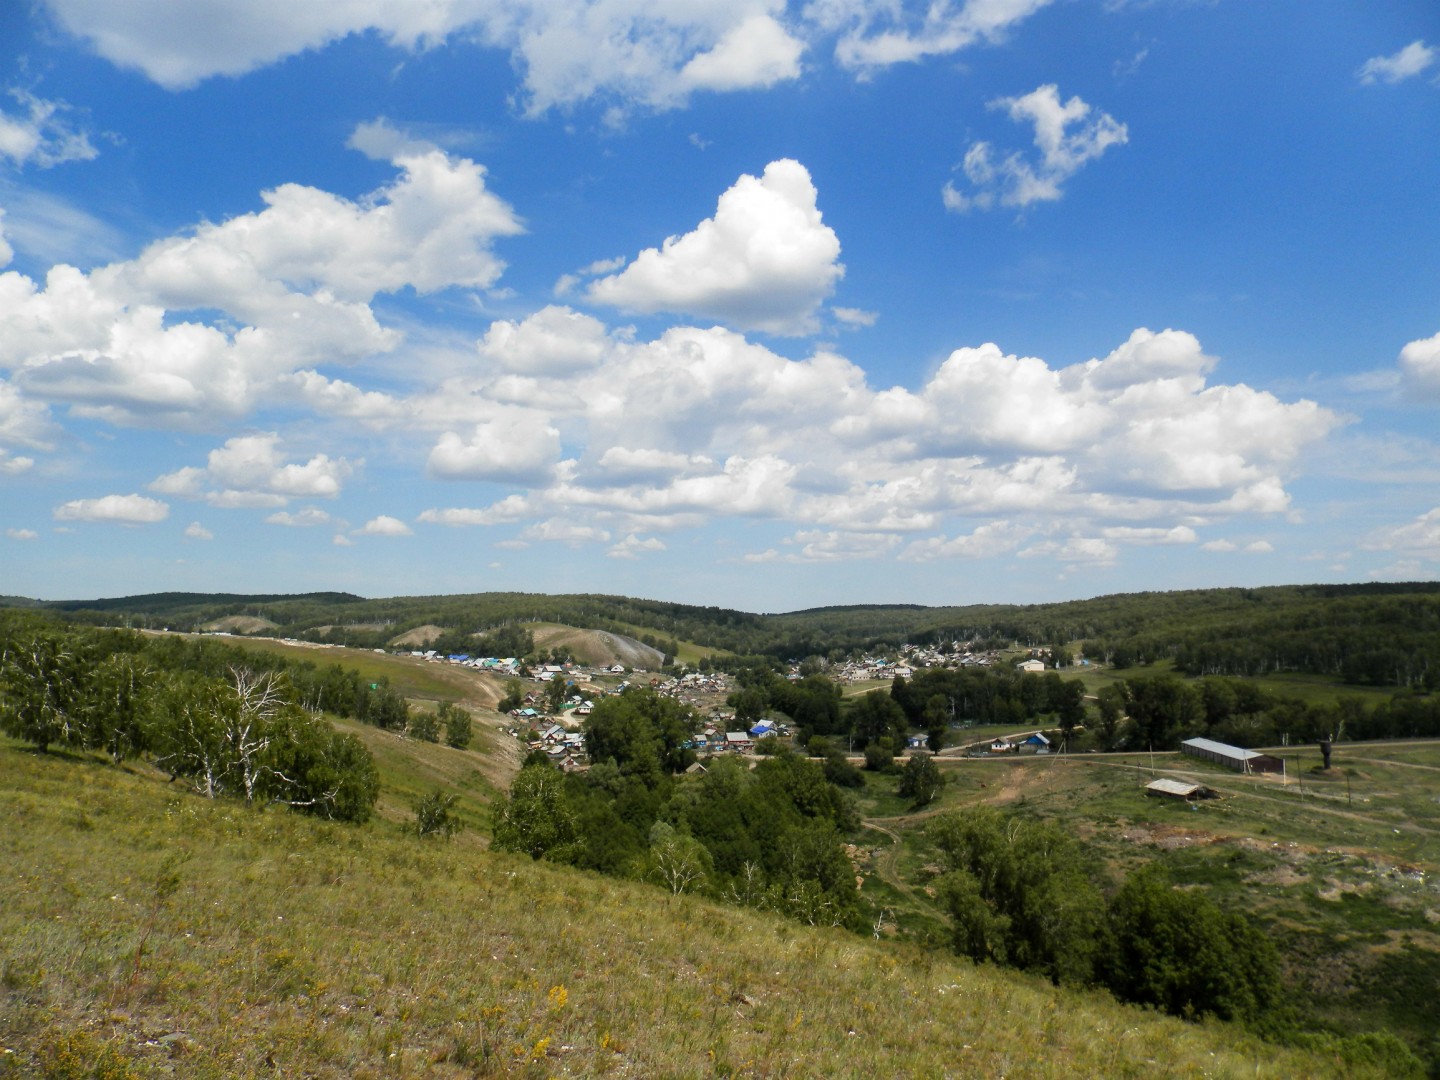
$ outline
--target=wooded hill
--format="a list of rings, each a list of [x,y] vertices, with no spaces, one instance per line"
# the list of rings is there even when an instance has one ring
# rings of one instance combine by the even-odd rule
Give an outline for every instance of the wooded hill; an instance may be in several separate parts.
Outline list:
[[[1333,676],[1355,684],[1433,689],[1440,684],[1440,582],[1280,586],[1118,594],[1054,604],[953,606],[877,605],[825,607],[781,614],[762,614],[609,595],[497,593],[368,599],[344,593],[315,593],[289,596],[175,593],[39,604],[81,623],[195,630],[227,616],[254,616],[276,624],[275,634],[367,648],[385,647],[412,628],[433,623],[462,638],[524,623],[545,622],[628,635],[673,657],[686,645],[705,651],[721,666],[725,656],[798,659],[810,656],[838,657],[901,645],[973,642],[982,645],[1048,647],[1065,656],[1081,655],[1122,668],[1169,658],[1184,673],[1194,675],[1255,675],[1294,671]],[[16,606],[36,602],[15,598],[4,602]]]

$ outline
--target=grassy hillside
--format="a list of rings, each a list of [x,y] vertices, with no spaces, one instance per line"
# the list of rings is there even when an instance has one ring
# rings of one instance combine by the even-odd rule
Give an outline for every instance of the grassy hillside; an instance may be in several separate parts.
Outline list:
[[[1256,921],[1280,948],[1287,984],[1304,1023],[1320,1022],[1345,1033],[1385,1029],[1403,1036],[1419,1053],[1435,1054],[1433,993],[1440,975],[1440,742],[1342,744],[1328,773],[1313,746],[1274,751],[1287,757],[1289,785],[1274,777],[1246,777],[1176,753],[950,760],[945,767],[949,780],[938,802],[917,813],[894,794],[894,779],[870,777],[862,802],[873,845],[866,887],[877,902],[893,904],[899,924],[918,935],[943,926],[941,914],[925,892],[935,857],[923,827],[938,814],[954,807],[985,804],[1056,823],[1083,840],[1114,876],[1157,862],[1180,884]],[[1201,782],[1219,791],[1222,797],[1193,804],[1145,796],[1142,786],[1156,775]]]
[[[468,1077],[477,1075],[766,1076],[1357,1076],[1365,1069],[1264,1044],[1224,1025],[1191,1025],[908,947],[874,942],[477,849],[473,844],[420,841],[383,816],[361,829],[197,798],[140,769],[121,769],[90,757],[46,756],[0,740],[0,848],[8,871],[0,890],[0,1076],[87,1077]]]

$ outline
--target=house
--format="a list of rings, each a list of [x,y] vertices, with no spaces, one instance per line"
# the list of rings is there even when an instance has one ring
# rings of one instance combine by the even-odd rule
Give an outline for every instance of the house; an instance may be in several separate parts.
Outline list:
[[[993,741],[990,745],[990,751],[998,753],[1009,752],[1013,749],[1012,744],[1004,738],[1000,738]]]
[[[1027,673],[1043,673],[1045,669],[1043,661],[1036,659],[1029,659],[1022,662],[1017,665],[1017,670]]]
[[[911,750],[921,749],[925,749],[927,745],[927,736],[923,734],[912,734],[907,737],[907,748]]]
[[[1024,740],[1023,745],[1031,748],[1038,753],[1048,753],[1051,746],[1050,740],[1042,733],[1037,732]]]
[[[745,753],[751,749],[751,740],[748,732],[741,731],[739,732],[729,732],[725,733],[726,748],[732,751]]]
[[[749,734],[756,739],[775,733],[776,729],[776,722],[767,718],[759,721],[749,730]]]

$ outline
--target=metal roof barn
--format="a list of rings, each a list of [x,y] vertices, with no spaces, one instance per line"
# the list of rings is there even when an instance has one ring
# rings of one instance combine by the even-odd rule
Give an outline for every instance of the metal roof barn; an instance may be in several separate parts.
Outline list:
[[[1181,752],[1218,763],[1239,772],[1283,772],[1283,763],[1280,758],[1202,738],[1192,738],[1181,742]]]

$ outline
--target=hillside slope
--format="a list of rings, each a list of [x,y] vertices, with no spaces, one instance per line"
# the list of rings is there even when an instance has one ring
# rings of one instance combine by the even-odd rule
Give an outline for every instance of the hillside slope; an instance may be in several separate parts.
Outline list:
[[[1224,1025],[1191,1025],[1119,1005],[1101,994],[1067,992],[1006,972],[735,909],[461,845],[417,840],[383,818],[359,829],[192,796],[140,769],[118,769],[97,759],[38,754],[0,739],[0,848],[8,870],[0,894],[0,1075],[422,1077],[493,1075],[959,1076],[1341,1076],[1337,1063],[1264,1044]]]

